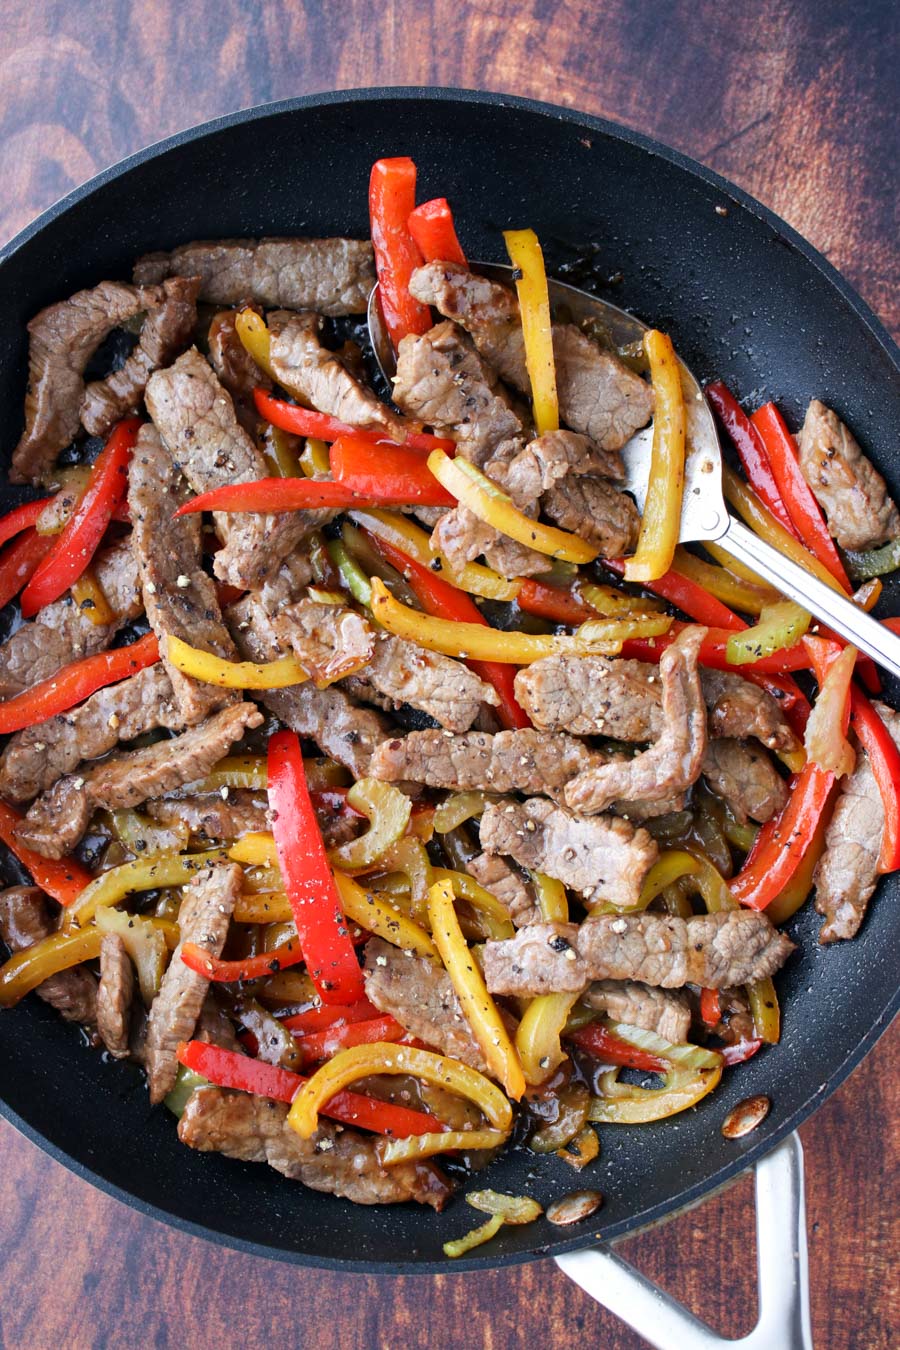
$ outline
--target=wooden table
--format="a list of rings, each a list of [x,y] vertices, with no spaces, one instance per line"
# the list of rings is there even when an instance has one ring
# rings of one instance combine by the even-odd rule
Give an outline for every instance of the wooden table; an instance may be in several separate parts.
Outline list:
[[[738,182],[788,219],[846,274],[895,333],[900,332],[895,201],[898,35],[893,0],[768,0],[738,4],[694,0],[387,0],[251,0],[43,3],[0,0],[0,183],[0,239],[6,239],[57,197],[119,158],[171,132],[230,110],[305,92],[378,84],[455,84],[530,95],[608,116],[673,144]],[[506,1350],[526,1344],[632,1350],[642,1343],[544,1262],[480,1275],[380,1280],[300,1270],[222,1250],[149,1221],[85,1185],[0,1123],[0,1350],[148,1346],[222,1350],[274,1340],[309,1350],[386,1346]],[[897,1343],[897,1176],[900,1099],[895,1077],[900,1036],[895,1029],[805,1129],[813,1319],[819,1350],[886,1350]],[[750,1183],[746,1179],[724,1197],[622,1246],[622,1252],[731,1336],[745,1332],[753,1322],[754,1240]]]

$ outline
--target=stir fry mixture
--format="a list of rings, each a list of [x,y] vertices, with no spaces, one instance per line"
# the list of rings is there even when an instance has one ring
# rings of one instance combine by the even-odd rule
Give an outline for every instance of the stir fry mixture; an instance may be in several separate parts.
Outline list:
[[[704,552],[677,545],[687,419],[672,341],[651,330],[640,349],[617,350],[604,334],[551,319],[541,246],[530,229],[506,234],[515,291],[470,272],[446,200],[415,204],[415,165],[387,158],[372,168],[370,240],[289,238],[195,242],[138,259],[132,282],[104,281],[40,312],[30,323],[29,387],[10,479],[37,489],[0,521],[0,602],[8,606],[0,655],[0,834],[19,884],[0,894],[0,1004],[10,1008],[32,990],[112,1055],[144,1066],[151,1102],[167,1104],[188,1147],[266,1164],[311,1187],[366,1204],[417,1201],[441,1210],[458,1181],[508,1147],[527,1147],[557,1170],[590,1168],[606,1128],[670,1118],[714,1091],[723,1074],[780,1039],[775,977],[795,946],[782,927],[814,891],[824,943],[854,937],[880,876],[900,866],[900,715],[881,702],[876,668],[712,544]],[[755,531],[867,609],[900,559],[900,518],[881,477],[836,414],[814,399],[796,440],[771,402],[748,416],[721,382],[707,388],[735,466],[724,471],[728,503]],[[447,1253],[451,1256],[541,1212],[534,1200],[482,1191],[467,1198],[491,1217]],[[622,445],[652,420],[654,460],[643,519],[622,486]],[[362,340],[367,299],[377,278],[382,318],[396,351],[396,377],[385,387]],[[587,1191],[548,1217],[572,1223],[600,1203]]]

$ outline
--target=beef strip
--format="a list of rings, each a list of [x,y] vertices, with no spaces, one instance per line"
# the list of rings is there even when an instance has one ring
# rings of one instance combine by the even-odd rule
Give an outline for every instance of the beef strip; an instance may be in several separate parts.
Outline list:
[[[634,981],[601,980],[591,984],[583,997],[588,1006],[606,1014],[614,1021],[654,1032],[672,1044],[679,1044],[687,1041],[691,1023],[691,1010],[689,1000],[680,992],[664,990]]]
[[[586,898],[628,906],[637,904],[645,875],[658,856],[657,844],[644,829],[636,829],[626,820],[609,816],[587,818],[571,814],[544,799],[534,798],[522,803],[489,804],[481,819],[480,840],[485,853],[507,855],[526,868],[554,877]]]
[[[792,752],[799,748],[800,742],[793,731],[775,697],[766,690],[735,673],[704,669],[701,673],[701,683],[708,714],[709,736],[745,740],[754,737],[769,749],[778,752]]]
[[[125,539],[96,554],[93,566],[94,574],[116,617],[111,624],[95,625],[68,596],[42,608],[34,620],[23,624],[0,647],[0,697],[10,697],[52,676],[65,665],[108,648],[119,629],[142,612],[143,606],[138,582],[137,567],[129,541]]]
[[[84,392],[83,375],[90,358],[110,331],[159,301],[163,293],[157,288],[143,289],[112,281],[104,281],[94,288],[80,292],[39,312],[29,323],[29,381],[25,404],[25,430],[13,453],[9,477],[15,482],[39,482],[50,474],[58,453],[76,437],[80,428],[80,413]]]
[[[115,423],[128,413],[136,411],[143,397],[147,381],[155,369],[169,365],[190,342],[197,318],[196,303],[200,280],[194,277],[172,277],[161,284],[159,301],[149,308],[141,329],[138,343],[121,368],[104,379],[87,384],[80,412],[81,422],[90,435],[106,436]]]
[[[178,1067],[176,1054],[179,1043],[191,1039],[209,987],[209,980],[191,969],[180,959],[185,943],[194,943],[214,957],[220,956],[227,935],[234,905],[241,892],[243,872],[238,864],[226,863],[203,869],[185,886],[178,916],[180,940],[172,956],[150,1010],[145,1046],[145,1060],[151,1104],[159,1103],[174,1086]]]
[[[171,682],[165,668],[160,664],[145,669],[115,685],[100,690],[77,707],[16,733],[10,737],[0,757],[0,796],[16,802],[28,802],[81,763],[104,755],[120,741],[128,741],[160,726],[174,731],[184,729],[184,718],[175,700]]]
[[[442,1053],[484,1073],[488,1072],[483,1053],[465,1016],[449,976],[443,968],[426,958],[410,954],[378,938],[371,938],[366,946],[365,969],[366,997],[382,1012],[392,1014],[407,1032]]]
[[[466,563],[482,555],[491,567],[505,577],[531,576],[547,571],[548,561],[546,556],[506,536],[486,522],[481,520],[464,505],[459,505],[443,515],[434,530],[433,541],[435,549],[444,555],[452,568],[459,571]]]
[[[158,282],[171,275],[200,277],[200,299],[212,303],[234,305],[250,297],[265,307],[315,311],[332,316],[363,313],[375,278],[371,243],[343,238],[315,239],[278,238],[195,241],[166,252],[150,253],[139,259],[133,271],[136,283]]]
[[[819,940],[824,943],[852,938],[858,931],[879,878],[878,863],[884,826],[884,812],[881,796],[866,752],[859,747],[855,772],[841,781],[841,790],[826,835],[825,850],[815,872],[816,908],[826,919],[819,932]],[[900,714],[879,702],[876,707],[896,744],[900,747]]]
[[[544,506],[555,500],[551,492],[569,477],[581,478],[586,475],[594,479],[621,479],[623,472],[622,458],[618,453],[600,449],[586,436],[568,430],[556,430],[535,438],[513,456],[498,457],[486,466],[491,478],[507,492],[520,509],[537,502],[544,494],[551,493]],[[627,515],[627,507],[619,507],[619,515]],[[626,499],[632,509],[634,503]]]
[[[563,733],[548,734],[528,729],[503,731],[494,735],[475,731],[449,737],[444,731],[428,729],[382,742],[374,752],[370,766],[372,776],[389,781],[410,781],[459,790],[484,790],[500,793],[513,792],[542,793],[561,788],[576,775],[604,761],[602,755],[589,749],[584,743]]]
[[[900,535],[900,513],[889,495],[885,481],[862,451],[852,434],[834,413],[818,400],[813,400],[809,406],[799,438],[799,459],[801,471],[826,515],[830,532],[842,548],[856,550],[870,549]]]
[[[182,797],[162,798],[147,801],[142,809],[153,819],[166,826],[187,825],[192,833],[207,841],[232,840],[250,832],[264,832],[270,829],[265,793],[259,794],[249,790],[229,790],[225,799],[218,793],[204,793]]]
[[[503,857],[482,852],[473,856],[466,864],[467,871],[506,908],[512,921],[517,928],[540,921],[541,911],[532,888],[519,870]]]
[[[582,924],[537,924],[520,930],[513,940],[488,942],[484,949],[484,971],[488,990],[494,994],[535,995],[556,992],[580,992],[594,979],[633,980],[664,988],[680,988],[687,984],[719,989],[760,980],[777,972],[795,946],[787,936],[775,929],[763,913],[752,910],[731,910],[684,919],[656,913],[589,918]]]
[[[113,1057],[119,1059],[128,1058],[131,1007],[134,993],[134,970],[123,940],[119,934],[108,932],[102,939],[100,951],[100,979],[97,991],[96,1011],[98,1032],[106,1048]]]
[[[196,348],[189,349],[168,369],[155,372],[148,382],[145,395],[148,410],[167,448],[195,492],[200,493],[228,484],[253,481],[269,476],[264,458],[237,419],[232,399]],[[215,526],[226,543],[214,559],[214,571],[221,580],[245,590],[255,588],[274,572],[310,528],[309,513],[260,514],[214,513]]]
[[[24,950],[53,934],[55,926],[48,913],[46,897],[37,887],[15,886],[0,892],[0,937],[12,953]],[[64,1019],[92,1027],[97,1019],[97,981],[85,966],[75,966],[52,975],[35,988],[36,995],[60,1013]]]
[[[405,424],[346,368],[338,354],[325,348],[319,340],[320,317],[314,313],[294,314],[277,312],[268,317],[271,336],[270,361],[278,383],[304,403],[351,426],[379,431],[401,442],[406,434]]]
[[[403,1163],[386,1168],[379,1163],[373,1137],[320,1120],[316,1133],[306,1141],[287,1124],[288,1105],[276,1101],[218,1087],[200,1087],[190,1097],[178,1125],[179,1140],[191,1147],[206,1152],[219,1152],[245,1162],[265,1162],[290,1179],[297,1180],[312,1189],[333,1194],[359,1204],[387,1204],[416,1200],[440,1211],[451,1191],[436,1167],[427,1163]]]
[[[356,778],[367,776],[373,750],[390,732],[385,719],[371,709],[358,707],[344,691],[336,687],[319,690],[311,683],[261,693],[259,700],[286,725],[299,734],[314,739],[322,752],[349,768]],[[268,661],[287,654],[275,635],[270,617],[259,598],[252,596],[229,608],[226,618],[242,657],[258,661]]]
[[[237,651],[222,619],[214,584],[202,569],[201,520],[197,514],[177,518],[175,513],[189,496],[186,484],[177,473],[154,425],[146,423],[140,430],[130,465],[128,501],[132,523],[132,543],[137,560],[147,617],[160,642],[160,649],[185,725],[195,725],[212,712],[237,698],[236,693],[186,677],[168,659],[168,638],[175,636],[191,646],[233,660]]]
[[[242,424],[251,434],[258,418],[253,403],[253,390],[258,387],[271,391],[272,382],[267,373],[258,366],[238,335],[235,323],[240,309],[227,309],[216,314],[210,324],[208,336],[208,356],[217,377],[232,398]],[[261,306],[251,304],[246,307],[261,315]]]
[[[701,772],[710,788],[728,804],[738,821],[745,824],[748,817],[760,823],[768,821],[780,811],[787,799],[787,787],[763,749],[751,743],[729,738],[720,738],[709,741]]]
[[[292,652],[312,680],[323,685],[333,682],[368,662],[375,646],[375,632],[365,617],[350,608],[304,598],[273,615],[271,622],[273,631],[282,647]]]
[[[184,784],[203,777],[245,731],[260,725],[264,718],[253,703],[245,702],[229,706],[171,740],[162,741],[143,748],[114,755],[92,767],[84,766],[80,775],[61,777],[50,791],[37,798],[16,830],[17,838],[46,857],[61,858],[75,846],[87,828],[92,812],[97,809],[115,810],[135,806],[152,797],[163,795]]]
[[[602,811],[618,798],[637,801],[661,800],[690,786],[699,777],[707,745],[706,709],[700,684],[698,660],[701,643],[706,634],[706,628],[694,626],[683,630],[661,656],[659,670],[662,687],[663,730],[651,748],[629,760],[617,760],[587,770],[567,784],[564,793],[566,804],[573,809],[592,813]]]
[[[636,543],[640,524],[640,516],[631,497],[603,479],[593,476],[567,476],[551,487],[542,500],[543,511],[557,525],[596,546],[605,557],[615,557],[632,551]]]
[[[212,986],[206,994],[193,1034],[193,1038],[229,1050],[238,1051],[240,1047],[231,1019],[220,1001],[220,996]]]
[[[652,409],[652,394],[648,385],[624,366],[613,353],[606,352],[573,325],[554,325],[553,339],[560,417],[570,428],[586,435],[606,450],[619,450],[636,430],[648,422]],[[471,335],[480,354],[508,383],[525,394],[530,389],[518,303],[512,292],[453,263],[435,262],[418,269],[411,278],[410,291],[418,300],[434,305],[444,316],[460,323]]]
[[[484,704],[495,706],[499,701],[495,690],[462,662],[392,635],[378,633],[370,662],[360,674],[396,709],[405,704],[418,709],[433,717],[445,729],[459,733],[465,732],[472,726]]]

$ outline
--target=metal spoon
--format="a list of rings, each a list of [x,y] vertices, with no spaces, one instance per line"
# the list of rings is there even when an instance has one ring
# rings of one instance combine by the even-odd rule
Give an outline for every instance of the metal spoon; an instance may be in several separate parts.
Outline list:
[[[721,451],[713,415],[697,380],[682,361],[687,413],[687,451],[679,539],[684,542],[709,540],[717,542],[733,556],[896,676],[900,678],[900,638],[854,604],[750,531],[727,511],[722,490]],[[602,324],[618,347],[641,340],[648,326],[631,314],[569,285],[549,279],[549,295],[554,312],[562,310],[573,323],[591,320]],[[643,511],[650,468],[652,426],[637,432],[622,450],[625,473],[624,485]],[[376,287],[371,292],[368,305],[369,333],[376,359],[388,383],[396,369],[392,345],[382,322]],[[494,281],[511,286],[514,269],[501,264],[473,263],[470,269]]]

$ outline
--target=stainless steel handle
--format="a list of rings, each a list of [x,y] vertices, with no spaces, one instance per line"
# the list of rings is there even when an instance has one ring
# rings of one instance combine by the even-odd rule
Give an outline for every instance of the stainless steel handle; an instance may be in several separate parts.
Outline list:
[[[736,1341],[723,1338],[609,1248],[590,1248],[555,1257],[560,1270],[659,1350],[713,1350],[726,1346],[736,1350],[814,1350],[811,1332],[802,1144],[797,1134],[792,1134],[756,1166],[755,1175],[759,1318],[751,1334]]]
[[[832,590],[819,579],[754,534],[739,521],[730,516],[727,530],[716,540],[723,548],[826,623],[848,641],[870,656],[885,669],[900,677],[900,638],[844,596]]]

